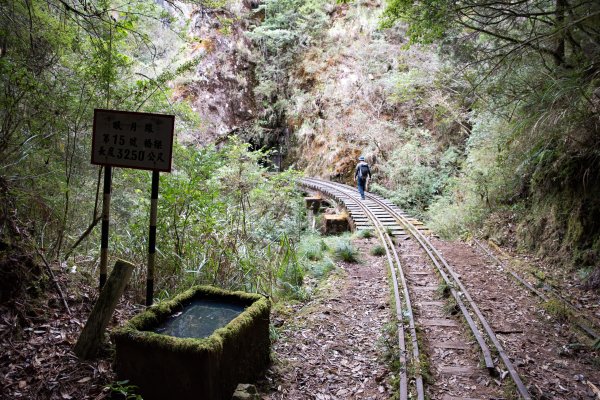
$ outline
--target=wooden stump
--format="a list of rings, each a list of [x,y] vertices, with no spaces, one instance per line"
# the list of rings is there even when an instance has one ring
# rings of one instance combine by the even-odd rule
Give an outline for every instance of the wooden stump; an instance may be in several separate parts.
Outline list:
[[[337,215],[325,214],[323,217],[323,221],[322,234],[336,234],[344,232],[349,231],[350,227],[347,217],[343,215]]]
[[[119,300],[130,278],[134,268],[134,265],[122,260],[118,260],[115,265],[109,278],[105,284],[93,309],[74,348],[75,354],[81,359],[89,359],[95,356],[102,342],[104,335],[106,329]]]

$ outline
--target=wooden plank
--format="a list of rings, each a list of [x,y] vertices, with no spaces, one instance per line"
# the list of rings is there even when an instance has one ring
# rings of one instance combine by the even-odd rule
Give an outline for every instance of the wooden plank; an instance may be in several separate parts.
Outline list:
[[[429,306],[441,307],[445,306],[446,303],[441,301],[425,301],[417,303],[418,305],[426,307]]]
[[[82,359],[89,359],[94,357],[102,343],[105,331],[121,296],[132,275],[134,265],[122,260],[118,260],[115,265],[96,302],[77,342],[74,348],[75,354]]]
[[[471,347],[467,344],[462,342],[449,341],[445,341],[447,342],[433,342],[431,345],[432,347],[444,349],[463,350],[467,350]]]
[[[416,286],[413,288],[411,288],[415,291],[434,291],[438,290],[439,286]]]
[[[460,326],[453,320],[447,319],[424,319],[420,321],[420,325],[427,326],[448,327],[456,327]]]
[[[479,371],[473,367],[459,366],[439,366],[438,369],[439,372],[444,375],[465,376],[470,376],[475,374]]]
[[[453,396],[446,394],[445,393],[441,400],[484,400],[480,398],[475,398],[459,397]]]
[[[413,271],[415,272],[411,272],[407,275],[410,277],[411,276],[434,276],[433,272],[419,271]]]

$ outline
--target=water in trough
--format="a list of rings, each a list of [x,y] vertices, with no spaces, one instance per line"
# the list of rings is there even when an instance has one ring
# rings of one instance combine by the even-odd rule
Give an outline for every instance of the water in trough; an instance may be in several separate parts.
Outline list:
[[[153,331],[157,333],[183,338],[202,338],[210,336],[215,330],[225,326],[242,312],[244,311],[245,307],[241,305],[231,303],[214,301],[202,299],[198,299],[193,301],[180,313],[175,314]]]

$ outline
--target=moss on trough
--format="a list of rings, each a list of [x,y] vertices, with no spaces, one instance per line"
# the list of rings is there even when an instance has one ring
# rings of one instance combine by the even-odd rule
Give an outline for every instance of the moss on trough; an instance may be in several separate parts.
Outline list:
[[[165,395],[186,399],[198,398],[209,399],[221,399],[230,398],[238,383],[252,381],[267,367],[269,360],[269,323],[270,303],[268,299],[260,295],[241,292],[230,292],[207,286],[197,286],[177,296],[171,300],[153,306],[130,320],[126,325],[113,331],[112,336],[117,348],[116,365],[117,373],[121,379],[129,379],[138,386],[145,399],[160,398]],[[224,327],[215,330],[208,338],[180,338],[159,334],[151,331],[173,314],[183,310],[193,300],[199,298],[215,300],[243,305],[247,308]]]

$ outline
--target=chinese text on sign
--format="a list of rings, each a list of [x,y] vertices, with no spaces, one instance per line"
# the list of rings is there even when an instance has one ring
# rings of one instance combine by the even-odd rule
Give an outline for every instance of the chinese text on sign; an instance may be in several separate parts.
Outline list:
[[[174,126],[174,115],[139,113],[110,110],[94,109],[93,141],[92,150],[92,164],[170,172]]]

